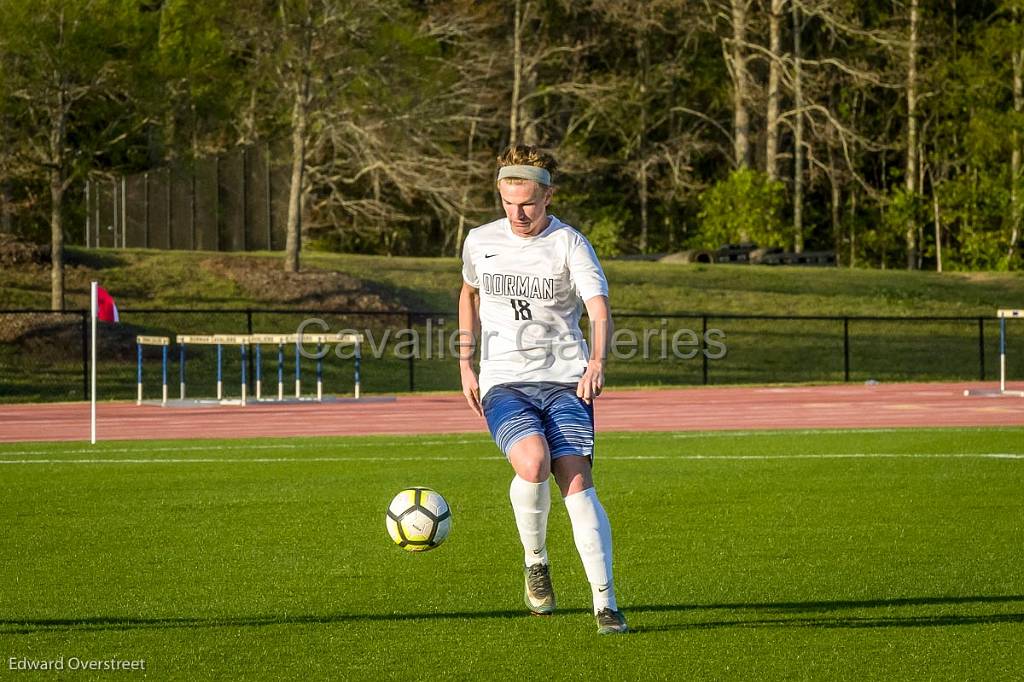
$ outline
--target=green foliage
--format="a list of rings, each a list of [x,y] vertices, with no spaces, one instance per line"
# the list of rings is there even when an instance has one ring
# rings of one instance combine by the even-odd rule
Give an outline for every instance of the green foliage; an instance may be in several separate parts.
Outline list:
[[[310,77],[303,224],[309,241],[330,248],[394,254],[455,254],[458,225],[493,218],[492,157],[510,138],[513,67],[512,5],[491,0],[428,3],[405,0],[283,0],[274,2],[73,0],[7,0],[0,3],[0,182],[17,231],[42,236],[49,213],[46,151],[55,73],[73,99],[67,129],[68,229],[75,241],[82,228],[82,178],[150,170],[195,155],[215,155],[243,142],[289,149],[298,84]],[[571,222],[586,228],[605,255],[639,250],[640,215],[647,215],[646,251],[674,249],[681,243],[711,247],[743,239],[792,248],[794,236],[784,221],[782,184],[769,185],[756,169],[736,171],[723,180],[733,163],[733,85],[722,49],[731,29],[714,4],[653,0],[643,3],[527,2],[520,64],[518,136],[554,150],[563,163],[559,183],[564,195],[588,198],[571,206]],[[808,248],[855,245],[855,261],[866,266],[905,264],[904,202],[895,189],[906,166],[905,55],[888,47],[906,39],[907,3],[842,1],[807,16],[803,33],[806,160],[804,230]],[[1013,135],[1024,129],[1024,113],[1014,111],[1013,54],[1024,42],[1021,0],[929,4],[921,28],[919,127],[923,174],[919,200],[931,205],[931,184],[942,187],[944,262],[959,268],[1020,268],[1020,255],[1008,261],[1010,231],[1007,208]],[[792,183],[794,96],[790,77],[783,78],[779,170],[784,184]],[[753,3],[749,15],[750,56],[768,47],[766,4]],[[764,158],[764,97],[748,101],[755,165]],[[926,236],[922,249],[933,252],[931,212],[914,208]],[[831,185],[836,184],[839,204],[841,234],[833,238]],[[788,16],[781,35],[784,52],[793,49]]]
[[[882,222],[891,239],[896,239],[905,233],[909,226],[918,225],[926,219],[926,205],[923,196],[918,193],[911,193],[904,187],[899,187],[889,194],[886,204],[886,209],[882,217]]]
[[[623,252],[621,246],[626,224],[632,219],[622,207],[613,207],[603,206],[600,211],[595,213],[589,224],[583,230],[598,256],[604,258],[618,256]]]
[[[954,224],[957,228],[953,235],[954,257],[950,259],[950,267],[965,270],[989,269],[996,270],[1007,270],[1010,265],[1006,259],[1009,233],[1009,188],[1003,176],[995,176],[979,173],[961,174],[942,185],[939,202],[946,221]]]
[[[789,228],[782,223],[781,215],[784,199],[784,187],[781,182],[769,180],[766,174],[747,168],[742,168],[731,172],[727,179],[720,181],[700,196],[701,209],[698,217],[701,222],[698,233],[692,241],[692,246],[700,248],[716,248],[724,244],[752,241],[763,247],[789,245],[793,239]]]
[[[232,3],[216,0],[197,3],[190,0],[167,0],[161,6],[157,48],[152,56],[157,76],[163,85],[163,94],[167,99],[163,111],[164,134],[169,154],[191,153],[196,155],[222,149],[227,142],[223,125],[242,105],[244,82],[236,77],[237,69],[227,28],[233,14]]]
[[[44,241],[51,209],[49,199],[51,184],[59,176],[72,196],[81,197],[81,180],[98,165],[115,166],[131,153],[141,127],[137,85],[141,80],[131,77],[137,63],[143,62],[152,19],[132,4],[114,0],[11,0],[0,4],[0,125],[4,150],[0,154],[0,183],[8,184],[16,201],[16,231]],[[80,205],[62,211],[73,217],[82,215]],[[78,239],[80,220],[66,228]]]

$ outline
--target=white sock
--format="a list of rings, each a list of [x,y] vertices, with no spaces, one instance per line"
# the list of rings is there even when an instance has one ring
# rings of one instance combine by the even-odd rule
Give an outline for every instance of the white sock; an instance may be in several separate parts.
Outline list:
[[[529,482],[516,475],[510,485],[509,495],[521,541],[524,547],[525,565],[530,566],[541,563],[549,563],[546,545],[546,531],[551,499],[548,480],[538,483]]]
[[[587,578],[592,588],[595,613],[604,608],[617,609],[612,571],[612,542],[610,524],[606,513],[599,501],[594,487],[565,497],[564,501],[571,521],[575,543],[581,558]]]

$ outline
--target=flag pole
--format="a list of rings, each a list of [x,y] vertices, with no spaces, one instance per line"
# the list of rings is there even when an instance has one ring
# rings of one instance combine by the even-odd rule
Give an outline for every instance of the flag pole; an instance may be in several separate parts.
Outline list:
[[[91,332],[91,361],[90,365],[91,383],[91,408],[90,415],[91,437],[91,444],[96,444],[96,380],[97,374],[96,370],[97,348],[97,321],[98,301],[97,282],[93,281],[90,288],[90,304],[91,312],[90,316]]]

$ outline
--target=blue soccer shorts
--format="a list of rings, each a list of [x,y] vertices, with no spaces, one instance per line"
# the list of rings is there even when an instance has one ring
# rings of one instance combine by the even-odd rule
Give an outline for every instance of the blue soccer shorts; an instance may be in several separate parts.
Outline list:
[[[524,437],[539,434],[546,439],[552,460],[567,455],[594,457],[594,428],[593,405],[589,405],[576,395],[577,383],[531,382],[500,384],[489,389],[482,400],[482,405],[491,435],[498,446],[507,457],[512,446]]]

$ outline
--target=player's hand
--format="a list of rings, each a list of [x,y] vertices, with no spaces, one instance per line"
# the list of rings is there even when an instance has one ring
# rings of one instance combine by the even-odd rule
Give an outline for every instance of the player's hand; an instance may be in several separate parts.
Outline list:
[[[480,392],[478,380],[475,371],[470,366],[465,366],[461,368],[461,378],[463,393],[470,407],[477,416],[484,417],[480,399]]]
[[[576,394],[580,398],[587,404],[591,404],[594,399],[601,394],[604,386],[604,365],[602,361],[595,361],[591,360],[588,364],[587,368],[583,376],[578,382]]]

